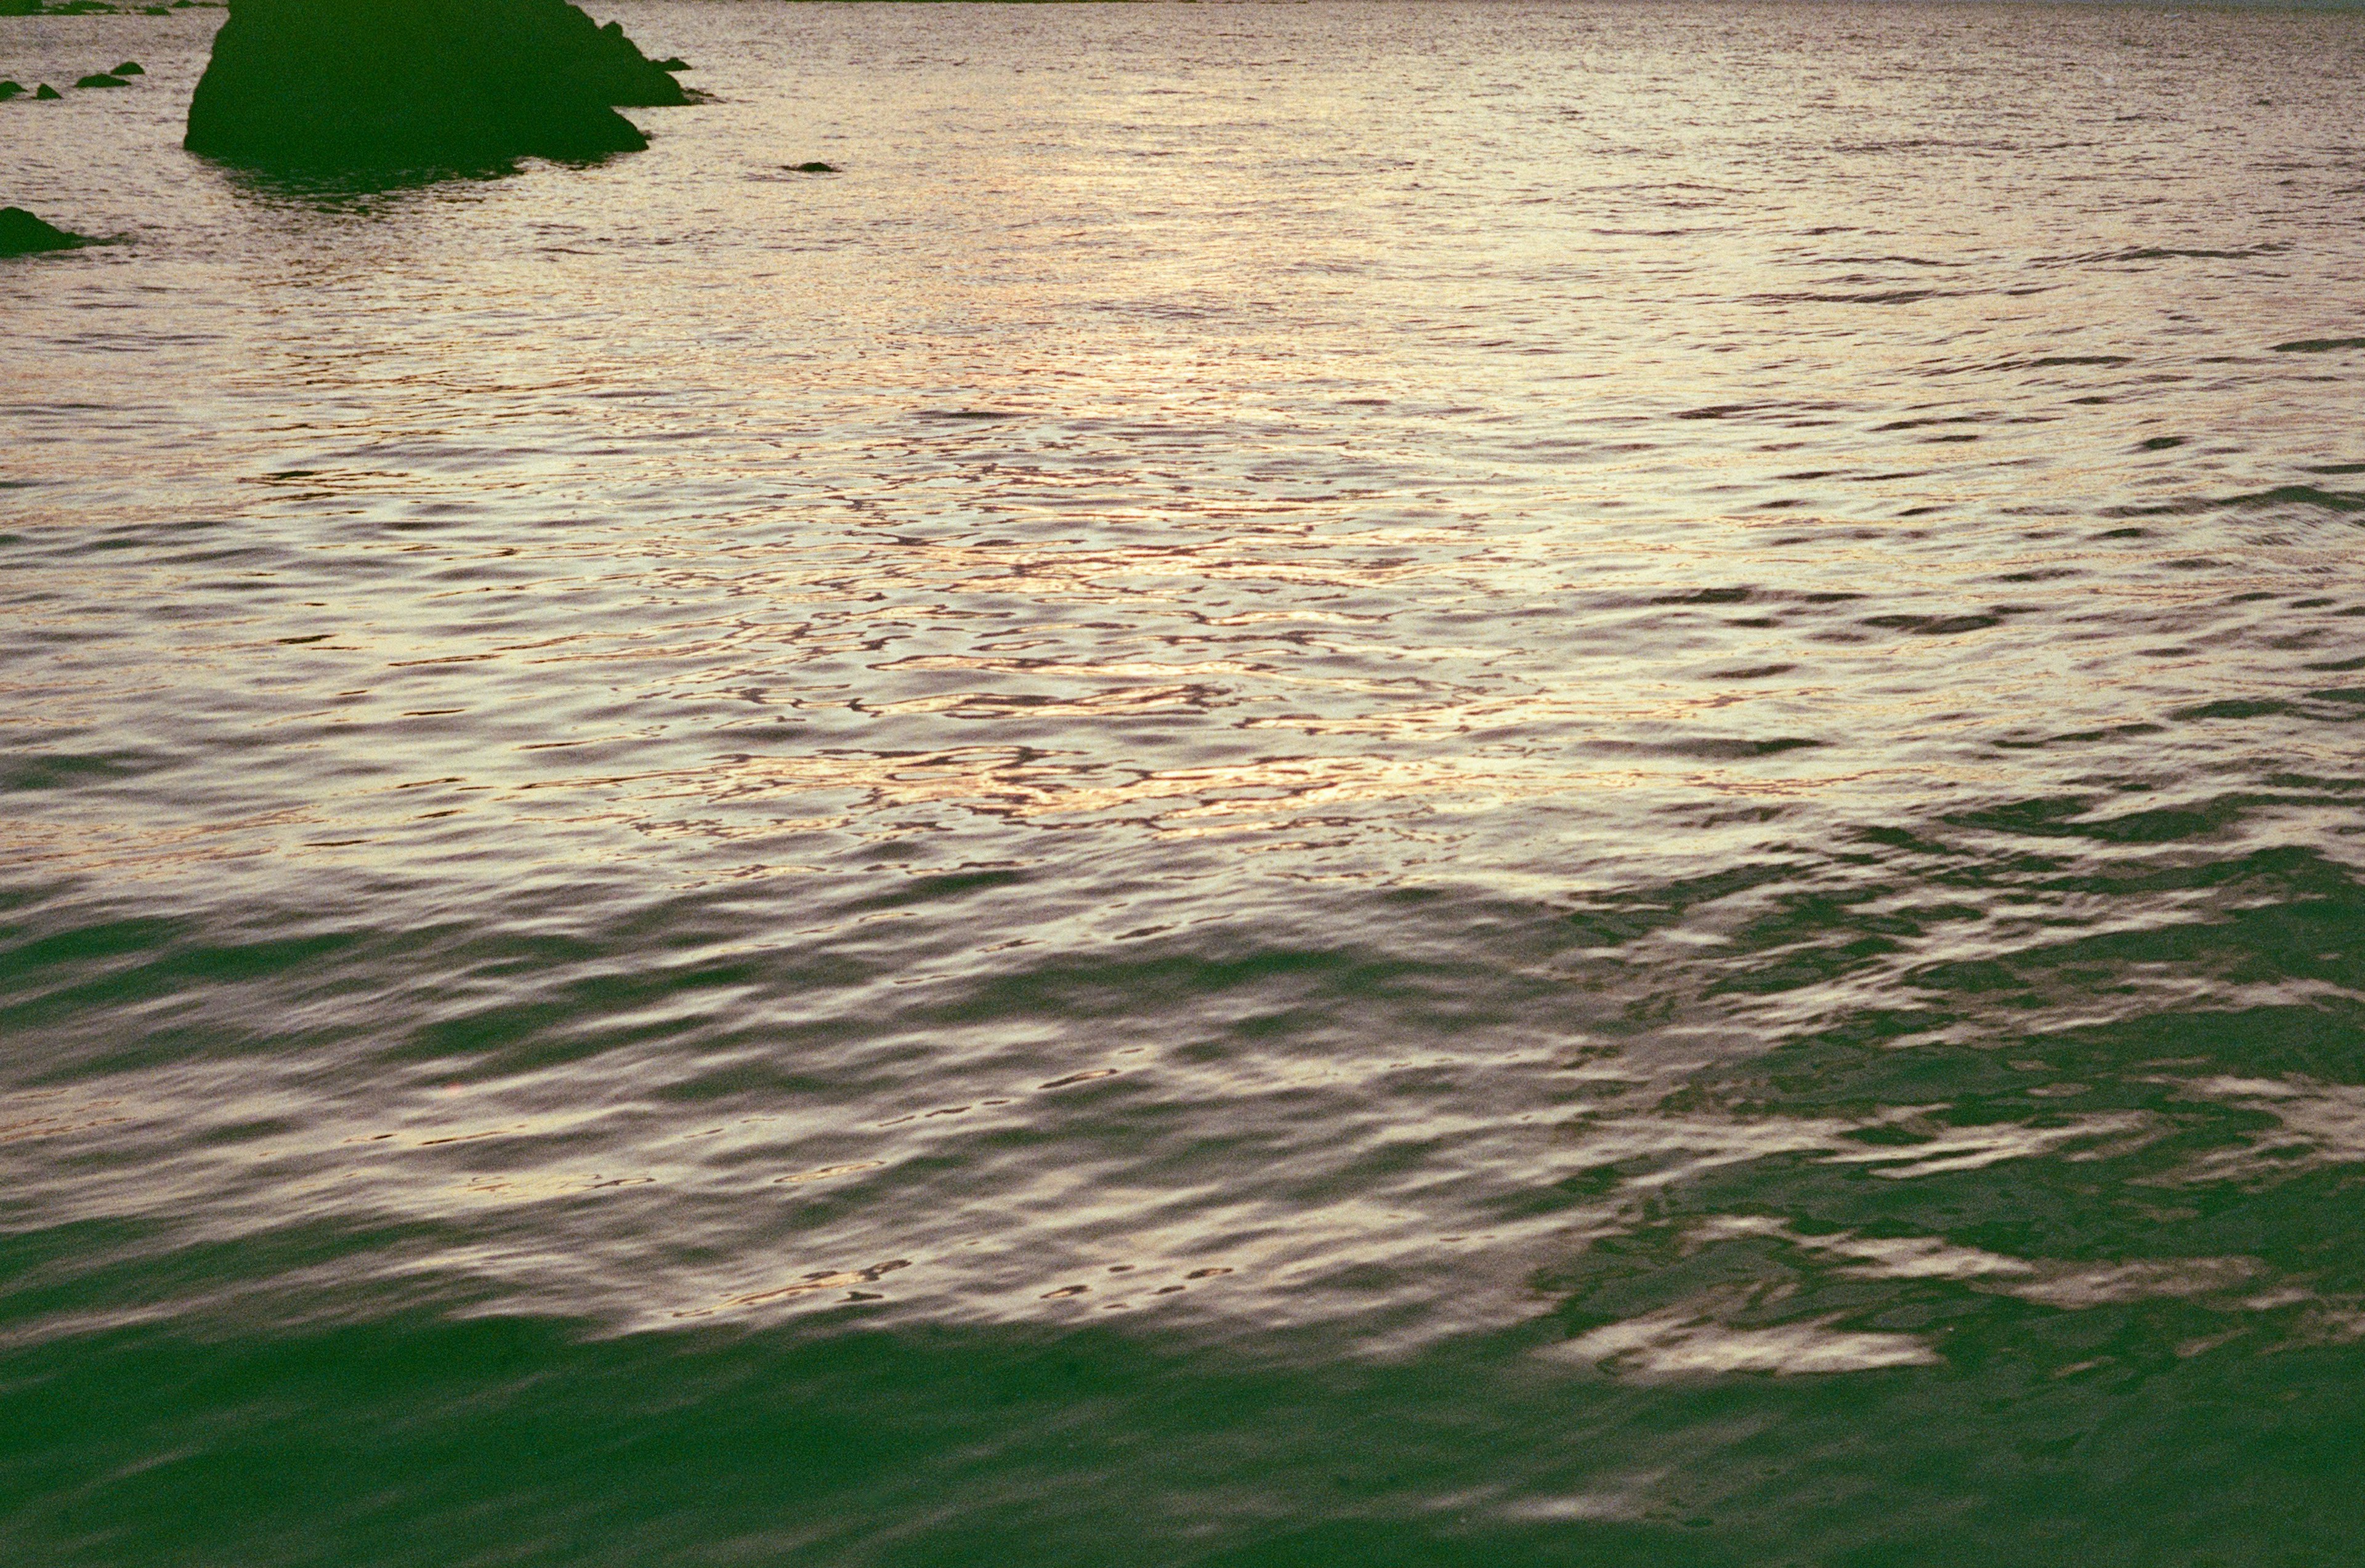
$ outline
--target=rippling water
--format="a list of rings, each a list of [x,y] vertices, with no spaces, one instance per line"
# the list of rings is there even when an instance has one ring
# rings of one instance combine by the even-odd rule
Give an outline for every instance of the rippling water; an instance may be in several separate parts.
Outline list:
[[[792,6],[631,0],[613,10],[651,53],[688,55],[712,105],[637,113],[654,148],[605,164],[366,192],[257,182],[176,151],[217,13],[0,21],[0,75],[62,81],[137,57],[133,89],[0,105],[9,200],[119,246],[0,264],[0,1544],[13,1561],[85,1563],[2329,1563],[2356,1562],[2365,1337],[2365,16],[1858,4]]]

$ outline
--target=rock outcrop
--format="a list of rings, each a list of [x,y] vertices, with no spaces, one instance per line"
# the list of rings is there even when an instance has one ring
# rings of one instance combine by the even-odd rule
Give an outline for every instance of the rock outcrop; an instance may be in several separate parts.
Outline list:
[[[645,138],[615,106],[678,105],[692,101],[667,71],[648,61],[613,22],[603,28],[566,0],[234,0],[190,106],[185,148],[226,162],[271,169],[475,168],[497,165],[526,154],[575,162],[646,147]]]
[[[95,241],[55,228],[26,209],[14,207],[0,207],[0,257],[5,257],[78,248]]]

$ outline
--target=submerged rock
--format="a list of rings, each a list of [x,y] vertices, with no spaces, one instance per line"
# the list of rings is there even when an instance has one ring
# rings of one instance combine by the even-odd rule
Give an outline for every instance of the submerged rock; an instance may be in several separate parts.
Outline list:
[[[91,240],[57,229],[19,207],[0,207],[0,256],[11,256],[72,249],[93,243]]]
[[[53,87],[45,83],[39,85],[33,95],[38,100],[55,100],[62,95]]]
[[[262,168],[483,167],[527,154],[577,161],[646,147],[645,138],[614,106],[678,105],[692,101],[668,73],[646,59],[614,22],[602,28],[567,0],[234,0],[190,106],[185,147],[193,151]]]
[[[94,73],[78,79],[74,86],[82,89],[127,87],[129,84],[125,80],[111,73]]]

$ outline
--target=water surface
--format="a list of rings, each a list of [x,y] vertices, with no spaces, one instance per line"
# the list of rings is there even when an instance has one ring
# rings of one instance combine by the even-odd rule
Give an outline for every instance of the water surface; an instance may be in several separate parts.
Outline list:
[[[628,0],[611,12],[714,102],[636,114],[655,145],[599,166],[356,190],[256,180],[176,149],[217,13],[0,20],[0,75],[61,81],[136,57],[135,88],[0,106],[12,201],[116,246],[0,265],[0,1547],[55,1563],[2334,1563],[2354,1561],[2365,1326],[2362,622],[2365,19],[2354,13],[1848,4],[799,6]]]

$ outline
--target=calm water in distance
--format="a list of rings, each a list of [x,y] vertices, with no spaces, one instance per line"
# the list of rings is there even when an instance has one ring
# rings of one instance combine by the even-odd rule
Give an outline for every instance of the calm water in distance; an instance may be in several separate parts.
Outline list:
[[[220,13],[0,20],[0,75],[61,82],[134,57],[134,87],[0,105],[1,198],[122,245],[0,267],[0,1559],[77,1565],[1073,1564],[2344,1564],[2365,1538],[2365,14],[1840,4],[801,6],[622,0],[602,8],[714,102],[645,112],[646,154],[377,192],[258,182],[182,154],[179,125]]]

